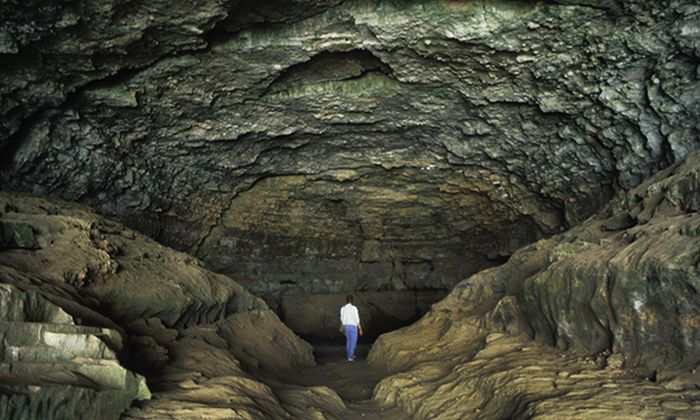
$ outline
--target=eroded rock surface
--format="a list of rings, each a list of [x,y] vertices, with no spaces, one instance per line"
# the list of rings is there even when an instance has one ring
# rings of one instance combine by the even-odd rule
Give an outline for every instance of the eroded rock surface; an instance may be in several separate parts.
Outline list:
[[[694,418],[700,410],[700,377],[696,374],[700,360],[700,239],[700,187],[700,153],[694,151],[683,164],[666,169],[628,193],[619,195],[604,211],[570,231],[536,243],[517,251],[505,265],[482,272],[465,280],[415,325],[380,337],[369,355],[370,364],[400,373],[383,380],[375,389],[375,399],[400,406],[419,419],[439,413],[447,417],[502,418],[510,417],[579,418],[665,417]]]
[[[354,289],[451,288],[457,280],[498,263],[522,246],[572,226],[599,210],[620,188],[629,188],[699,146],[698,7],[693,1],[636,1],[322,2],[297,0],[285,2],[209,1],[195,6],[181,2],[114,2],[102,7],[87,1],[81,8],[69,2],[41,9],[31,1],[10,12],[1,39],[8,60],[2,69],[4,131],[12,134],[3,167],[5,182],[18,189],[87,203],[171,246],[199,257],[215,270],[250,282],[250,287],[273,302],[288,292],[340,293]]]
[[[128,418],[183,418],[194,416],[229,418],[305,418],[322,414],[335,419],[346,405],[330,388],[285,385],[278,372],[315,365],[310,345],[293,334],[266,305],[229,278],[205,270],[195,258],[166,248],[141,235],[76,205],[4,192],[0,194],[0,218],[4,230],[10,225],[14,231],[30,232],[36,244],[29,249],[21,245],[24,241],[8,241],[0,254],[0,351],[0,379],[3,383],[2,418],[50,417],[63,418],[118,418],[134,399],[147,397],[149,388],[154,398],[139,402],[124,415]],[[141,379],[122,366],[145,374],[148,388]]]
[[[142,233],[137,233],[76,205],[0,192],[0,281],[9,288],[60,307],[75,324],[3,324],[4,350],[16,348],[17,330],[41,337],[3,355],[21,371],[33,358],[56,357],[60,378],[31,373],[4,378],[33,377],[3,393],[19,417],[64,400],[67,413],[84,406],[113,415],[135,397],[130,384],[119,389],[113,379],[143,373],[154,396],[123,413],[130,418],[237,417],[309,418],[342,416],[348,407],[329,387],[286,384],[278,375],[313,365],[311,348],[282,324],[265,300],[301,332],[330,334],[338,306],[327,299],[356,289],[371,296],[412,296],[420,290],[446,290],[473,273],[416,325],[381,338],[370,356],[370,370],[395,372],[376,386],[373,403],[396,405],[411,416],[478,417],[698,417],[698,312],[698,160],[700,109],[700,8],[694,0],[410,1],[221,0],[185,1],[139,0],[29,1],[0,4],[0,168],[2,188],[65,199],[93,207]],[[363,309],[368,321],[386,316],[403,321],[424,309],[378,298],[383,310]],[[89,354],[116,375],[78,376],[71,361]],[[68,333],[81,335],[74,343],[83,353],[46,350]],[[111,409],[100,406],[110,391],[120,393]],[[48,380],[61,382],[61,395],[46,391]],[[294,305],[314,305],[315,312],[294,313]],[[665,167],[667,171],[638,187],[646,177]],[[174,252],[141,234],[186,253]],[[124,346],[107,342],[118,335]]]
[[[122,350],[122,339],[118,332],[110,329],[75,325],[74,319],[59,307],[46,300],[41,294],[34,292],[23,292],[9,284],[0,281],[0,385],[0,416],[4,419],[53,418],[93,418],[118,419],[121,412],[130,407],[133,401],[147,399],[151,396],[144,378],[129,371],[118,363],[115,352]]]

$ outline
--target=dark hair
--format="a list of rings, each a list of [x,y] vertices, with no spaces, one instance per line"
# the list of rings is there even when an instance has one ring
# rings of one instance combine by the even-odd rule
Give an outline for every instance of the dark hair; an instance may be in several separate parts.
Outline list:
[[[346,297],[347,304],[348,303],[352,303],[353,301],[353,295],[349,294]]]

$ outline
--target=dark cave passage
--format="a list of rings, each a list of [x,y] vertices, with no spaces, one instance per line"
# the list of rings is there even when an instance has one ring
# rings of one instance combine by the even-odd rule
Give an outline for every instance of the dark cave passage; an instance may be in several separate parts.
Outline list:
[[[372,394],[376,385],[389,374],[387,370],[371,366],[367,360],[375,337],[363,336],[358,339],[356,351],[356,359],[351,362],[345,359],[345,337],[339,333],[335,338],[312,336],[302,337],[312,344],[316,366],[292,369],[279,373],[286,383],[307,387],[327,387],[333,390],[343,401],[345,408],[342,419],[383,420],[402,420],[407,419],[405,413],[395,407],[391,408],[384,407],[372,400]]]
[[[327,387],[333,390],[343,401],[346,407],[343,413],[342,419],[362,419],[403,420],[407,417],[404,412],[395,408],[387,408],[383,407],[372,400],[372,393],[375,386],[389,374],[385,370],[370,366],[366,359],[371,347],[369,340],[360,339],[356,353],[357,359],[352,362],[346,361],[343,355],[346,348],[342,337],[337,340],[325,338],[315,338],[312,342],[314,349],[314,355],[318,364],[313,367],[299,368],[280,373],[287,383],[308,387]]]
[[[342,335],[339,331],[339,313],[341,306],[345,304],[345,298],[348,293],[353,295],[358,308],[364,333],[361,341],[371,343],[382,334],[411,324],[427,313],[432,304],[443,298],[449,291],[441,289],[428,289],[426,290],[405,290],[365,291],[317,294],[300,294],[288,295],[280,297],[279,315],[281,320],[298,335],[311,343],[326,343],[336,339],[343,340]]]

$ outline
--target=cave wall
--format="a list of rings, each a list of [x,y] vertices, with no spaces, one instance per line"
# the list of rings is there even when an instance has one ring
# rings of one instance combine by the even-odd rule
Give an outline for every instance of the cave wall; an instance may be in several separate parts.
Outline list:
[[[373,346],[367,361],[377,369],[387,368],[396,373],[383,379],[374,389],[375,400],[400,405],[411,418],[426,419],[438,413],[444,418],[582,418],[694,418],[700,408],[700,292],[700,151],[693,152],[681,162],[663,170],[630,191],[618,194],[602,211],[568,231],[519,249],[506,263],[463,280],[422,319],[408,327],[381,336]]]
[[[12,188],[89,204],[166,244],[199,257],[215,270],[238,278],[255,291],[268,296],[307,292],[340,293],[349,290],[448,288],[467,275],[503,261],[519,247],[572,226],[594,213],[618,190],[630,188],[657,169],[676,161],[700,145],[697,134],[700,111],[698,7],[690,1],[517,2],[513,1],[449,2],[274,2],[267,4],[210,1],[200,4],[160,2],[66,3],[40,7],[32,2],[3,6],[2,130],[4,184]]]
[[[690,0],[404,1],[140,1],[7,1],[0,4],[0,165],[2,188],[58,197],[87,205],[191,256],[175,252],[75,204],[0,192],[0,306],[15,305],[27,295],[58,312],[58,319],[22,318],[3,311],[3,347],[26,345],[25,353],[58,363],[65,353],[20,333],[77,331],[97,347],[97,363],[111,368],[90,378],[82,373],[84,362],[34,366],[3,353],[0,407],[5,418],[89,408],[130,418],[180,418],[193,414],[215,417],[338,417],[349,408],[331,388],[288,386],[275,379],[282,369],[313,365],[311,347],[293,334],[265,304],[230,277],[275,305],[286,322],[304,334],[335,334],[338,307],[346,290],[355,290],[371,335],[421,316],[443,292],[474,272],[416,324],[378,339],[369,358],[370,367],[394,372],[375,388],[374,400],[419,418],[441,414],[457,418],[666,416],[689,417],[698,411],[698,169],[700,7]],[[134,371],[146,374],[155,397],[120,413],[134,398],[148,397]],[[94,381],[111,380],[113,371],[131,380],[103,389]],[[667,171],[635,188],[644,178],[662,167]],[[606,211],[588,219],[614,196]],[[79,355],[95,356],[88,345]],[[479,271],[509,259],[505,266]]]
[[[230,278],[204,269],[200,260],[160,245],[147,237],[82,206],[58,200],[0,191],[0,384],[0,419],[179,419],[197,416],[208,418],[312,418],[320,413],[335,420],[347,408],[335,391],[280,383],[286,372],[295,367],[315,366],[311,345],[294,334],[263,301]]]
[[[0,401],[0,415],[3,419],[42,418],[89,418],[119,419],[121,413],[130,407],[134,400],[144,400],[151,397],[145,378],[124,368],[117,360],[117,353],[123,350],[122,337],[114,329],[77,325],[73,317],[35,291],[23,291],[8,281],[7,267],[0,261],[1,278],[0,285]],[[0,227],[6,232],[5,224],[1,222]]]

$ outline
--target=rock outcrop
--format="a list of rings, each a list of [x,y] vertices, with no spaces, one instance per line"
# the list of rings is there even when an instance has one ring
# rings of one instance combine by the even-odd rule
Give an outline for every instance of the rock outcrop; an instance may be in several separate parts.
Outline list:
[[[126,418],[182,418],[190,415],[247,418],[300,418],[322,413],[332,418],[345,408],[343,401],[330,389],[286,385],[277,375],[289,369],[315,365],[310,345],[293,334],[266,305],[229,278],[209,272],[193,257],[168,249],[143,236],[76,205],[4,192],[0,194],[0,218],[4,241],[0,259],[0,376],[2,384],[1,418],[117,418],[127,409]],[[132,400],[150,397],[149,388],[154,397],[132,406]],[[142,377],[131,372],[139,371],[147,378],[147,386]]]
[[[247,286],[272,302],[289,292],[342,293],[348,290],[449,289],[459,279],[501,262],[520,247],[574,225],[597,211],[620,189],[627,189],[700,146],[697,134],[700,115],[698,73],[698,6],[692,1],[609,1],[349,2],[281,1],[266,3],[211,0],[195,6],[186,2],[115,1],[106,6],[67,2],[44,8],[29,0],[19,10],[4,10],[7,20],[0,40],[5,52],[3,102],[4,181],[14,188],[86,203],[173,247],[201,258],[214,270],[248,282]]]
[[[0,384],[0,418],[7,419],[49,418],[89,418],[118,419],[120,413],[129,408],[134,400],[143,400],[151,397],[144,378],[127,370],[118,363],[115,352],[122,350],[122,340],[118,332],[110,329],[76,325],[73,318],[64,311],[35,292],[23,292],[3,281],[0,285]]]
[[[380,337],[369,356],[370,363],[399,373],[383,380],[375,389],[375,400],[396,404],[419,419],[437,413],[450,418],[484,418],[535,417],[548,418],[695,417],[700,409],[700,375],[696,374],[700,363],[700,193],[700,152],[694,152],[681,164],[666,169],[628,193],[620,194],[603,212],[567,232],[518,250],[504,266],[484,271],[461,282],[444,300],[434,306],[430,313],[412,326]]]

